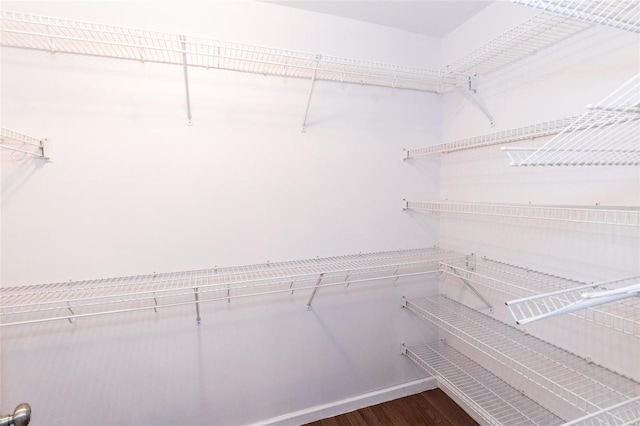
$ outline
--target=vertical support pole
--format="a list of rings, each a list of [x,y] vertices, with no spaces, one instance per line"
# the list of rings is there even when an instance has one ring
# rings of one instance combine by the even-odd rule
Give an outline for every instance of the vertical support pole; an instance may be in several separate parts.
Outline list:
[[[302,125],[302,133],[306,132],[306,123],[309,109],[312,95],[315,83],[319,62],[322,56],[320,55],[316,55],[316,64],[313,73],[311,81],[310,89],[306,107]]]
[[[186,95],[187,117],[187,123],[189,126],[192,125],[192,118],[190,101],[190,97],[188,77],[188,69],[186,49],[186,36],[180,34],[181,45],[182,49],[183,67],[184,78]]]
[[[311,304],[317,292],[322,279],[324,275],[324,273],[321,273],[318,279],[307,303],[307,310],[311,310]]]
[[[158,303],[155,293],[154,294],[153,298],[154,300],[155,305],[154,308],[154,312],[157,313],[157,309]]]
[[[195,299],[196,315],[197,325],[199,325],[201,324],[201,320],[199,302],[199,294],[198,290],[200,290],[196,287],[197,288],[194,288]]]

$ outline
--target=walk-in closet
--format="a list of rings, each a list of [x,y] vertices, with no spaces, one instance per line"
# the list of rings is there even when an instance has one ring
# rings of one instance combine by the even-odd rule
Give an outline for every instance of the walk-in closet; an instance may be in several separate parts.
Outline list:
[[[397,1],[2,1],[0,13],[0,425],[302,425],[439,388],[430,407],[446,407],[450,399],[480,425],[640,425],[640,2],[629,0]]]

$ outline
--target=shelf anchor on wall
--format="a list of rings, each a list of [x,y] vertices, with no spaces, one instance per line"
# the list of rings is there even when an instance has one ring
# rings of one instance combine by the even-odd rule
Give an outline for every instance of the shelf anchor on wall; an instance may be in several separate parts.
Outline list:
[[[478,73],[465,78],[455,75],[454,77],[458,84],[457,89],[459,90],[486,115],[490,122],[490,126],[494,128],[495,121],[493,116],[484,103],[483,99],[478,95],[479,77]]]
[[[185,86],[186,96],[187,120],[187,125],[192,125],[192,118],[190,101],[190,97],[188,75],[188,65],[187,61],[186,40],[186,36],[180,34],[181,46],[182,50],[183,68]]]
[[[319,62],[323,56],[318,54],[316,57],[316,61],[312,76],[311,81],[310,89],[307,102],[301,130],[303,133],[306,132],[306,123],[309,109],[315,83]]]

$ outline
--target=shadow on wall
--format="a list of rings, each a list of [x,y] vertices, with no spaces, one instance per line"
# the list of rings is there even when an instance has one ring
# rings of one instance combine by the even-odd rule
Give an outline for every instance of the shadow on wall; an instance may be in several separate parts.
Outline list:
[[[20,161],[17,161],[12,158],[10,154],[5,157],[3,153],[2,159],[0,164],[3,171],[0,179],[1,181],[1,197],[3,206],[6,206],[19,188],[26,182],[38,171],[48,164],[45,160],[33,158],[27,158]],[[5,164],[12,163],[17,167],[10,171],[6,171]]]

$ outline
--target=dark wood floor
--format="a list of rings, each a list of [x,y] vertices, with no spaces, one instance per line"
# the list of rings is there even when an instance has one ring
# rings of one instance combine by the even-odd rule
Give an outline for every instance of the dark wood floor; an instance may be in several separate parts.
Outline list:
[[[307,426],[372,426],[376,425],[383,426],[393,425],[406,426],[432,425],[436,426],[472,426],[478,424],[468,415],[440,389],[435,389],[429,391],[372,406],[349,413],[311,423]]]

